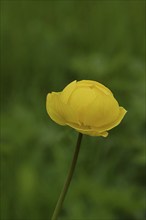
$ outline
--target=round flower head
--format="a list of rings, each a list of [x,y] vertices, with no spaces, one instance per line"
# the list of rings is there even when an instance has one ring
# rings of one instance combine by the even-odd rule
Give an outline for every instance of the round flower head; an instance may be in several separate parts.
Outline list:
[[[67,125],[73,128],[79,132],[83,134],[94,136],[102,136],[106,137],[109,133],[107,131],[118,125],[120,123],[127,111],[122,107],[120,107],[117,101],[114,97],[112,93],[108,88],[101,84],[95,81],[87,80],[80,81],[74,81],[65,87],[62,92],[52,92],[47,95],[47,100],[46,105],[47,111],[52,120],[61,125]]]

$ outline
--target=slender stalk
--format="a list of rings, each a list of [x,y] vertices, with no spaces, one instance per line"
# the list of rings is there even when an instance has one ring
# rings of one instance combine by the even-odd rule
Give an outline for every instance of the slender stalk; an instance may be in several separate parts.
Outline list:
[[[65,182],[59,198],[57,203],[52,217],[51,220],[57,220],[58,216],[63,204],[64,200],[70,184],[74,171],[76,164],[80,148],[81,144],[82,136],[84,136],[80,133],[79,133],[77,141],[75,150],[71,165],[69,171]]]

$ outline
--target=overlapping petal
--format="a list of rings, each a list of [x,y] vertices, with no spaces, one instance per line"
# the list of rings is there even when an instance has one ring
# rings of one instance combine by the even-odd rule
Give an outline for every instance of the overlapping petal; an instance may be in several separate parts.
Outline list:
[[[79,87],[75,89],[72,93],[68,101],[68,103],[73,109],[79,113],[83,108],[88,106],[89,104],[93,102],[93,101],[96,97],[96,94],[95,93],[91,88],[87,87],[86,88],[82,87]],[[84,112],[81,113],[84,114]]]
[[[113,121],[118,117],[119,111],[119,107],[118,103],[114,97],[110,95],[111,96],[102,93],[101,91],[98,91],[96,99],[87,107],[88,111],[85,111],[84,118],[82,119],[85,125],[88,125],[97,127],[105,125],[112,122]]]
[[[67,105],[70,95],[71,97],[72,92],[74,91],[77,86],[77,84],[76,80],[72,82],[65,87],[61,93],[61,97],[60,97],[62,102],[66,103]]]
[[[119,124],[120,124],[120,123],[124,117],[127,112],[123,107],[119,107],[119,113],[116,119],[110,123],[103,126],[98,127],[98,128],[101,132],[106,130],[106,131],[110,130],[115,127]]]
[[[51,118],[52,120],[61,125],[65,125],[66,122],[64,117],[63,116],[62,111],[63,113],[63,109],[61,103],[60,105],[59,97],[59,93],[51,92],[53,93],[49,93],[47,96],[47,100],[46,105],[47,112]]]
[[[75,123],[79,124],[78,114],[68,105],[62,102],[61,97],[61,93],[57,93],[53,92],[48,94],[47,99],[46,105],[47,111],[52,120],[53,120],[57,123],[61,125],[66,125],[67,122],[77,122]]]
[[[89,126],[87,127],[82,125],[78,126],[77,124],[69,123],[67,123],[67,125],[73,128],[79,132],[83,134],[86,134],[92,136],[100,136],[107,137],[108,136],[108,132],[107,131],[103,131],[101,132],[96,128],[89,128]]]
[[[77,86],[82,86],[89,87],[93,88],[93,86],[104,92],[106,94],[111,94],[112,96],[112,93],[107,87],[100,83],[96,81],[90,80],[82,80],[78,82],[77,81]]]

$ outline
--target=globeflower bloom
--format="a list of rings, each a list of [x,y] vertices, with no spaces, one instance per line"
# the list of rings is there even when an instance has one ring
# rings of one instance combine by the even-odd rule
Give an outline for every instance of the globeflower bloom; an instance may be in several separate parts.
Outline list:
[[[95,136],[101,136],[105,137],[108,135],[108,131],[118,125],[121,121],[127,112],[124,108],[120,106],[110,90],[106,87],[100,83],[95,81],[89,80],[82,80],[80,81],[74,81],[69,84],[64,88],[62,92],[53,92],[48,94],[46,104],[47,111],[51,119],[57,123],[61,125],[67,125],[73,128],[79,132],[86,135]]]

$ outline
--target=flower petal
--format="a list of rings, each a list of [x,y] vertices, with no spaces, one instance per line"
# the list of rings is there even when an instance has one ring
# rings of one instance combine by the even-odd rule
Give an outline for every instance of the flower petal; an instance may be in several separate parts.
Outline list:
[[[69,100],[68,104],[74,109],[77,111],[83,110],[81,109],[85,107],[88,105],[94,100],[96,96],[94,91],[90,88],[78,87],[80,88],[75,89],[72,93],[69,99]]]
[[[118,103],[114,97],[113,96],[104,94],[100,91],[98,91],[98,94],[95,100],[88,106],[87,107],[88,110],[84,110],[84,117],[83,119],[84,125],[88,126],[87,125],[95,127],[100,127],[104,125],[108,124],[115,120],[118,116],[119,112],[119,107]]]
[[[65,125],[66,122],[65,121],[63,117],[62,108],[62,106],[59,99],[58,93],[52,92],[53,93],[49,93],[47,96],[46,106],[47,112],[51,118],[52,120],[61,125]]]
[[[101,132],[106,130],[106,131],[110,130],[115,127],[119,124],[120,124],[120,123],[127,112],[123,107],[119,107],[119,114],[117,118],[112,122],[103,126],[102,126],[98,128]]]
[[[106,94],[108,94],[113,95],[111,91],[109,91],[111,90],[107,88],[107,87],[100,83],[92,80],[82,80],[78,82],[77,81],[77,86],[79,83],[79,86],[83,85],[81,86],[91,87],[95,86],[96,87],[100,90]]]
[[[77,113],[68,105],[62,102],[60,97],[61,95],[61,93],[57,92],[59,93],[52,92],[54,93],[49,93],[47,97],[47,104],[46,102],[47,111],[52,120],[53,120],[57,123],[61,125],[66,125],[67,122],[76,123],[80,124],[78,118]]]
[[[83,134],[89,135],[92,136],[100,136],[107,137],[108,136],[108,132],[104,131],[101,132],[95,129],[89,128],[85,128],[85,126],[81,126],[80,124],[80,126],[76,124],[71,123],[67,123],[67,125],[73,128],[79,132]]]
[[[72,93],[76,87],[76,80],[70,83],[70,84],[65,87],[61,93],[61,98],[62,102],[66,103],[67,104],[69,98]]]

